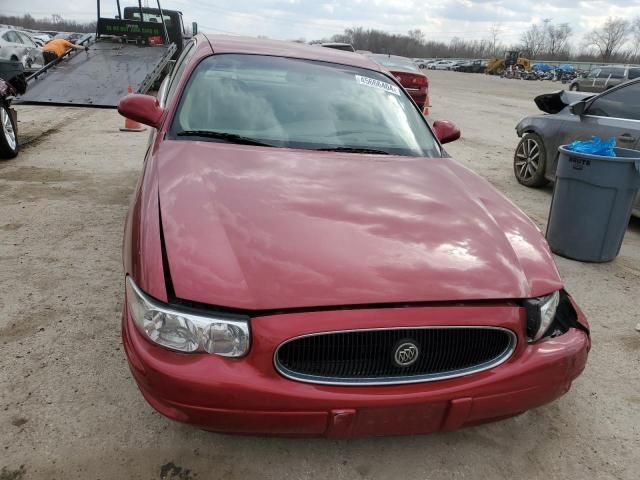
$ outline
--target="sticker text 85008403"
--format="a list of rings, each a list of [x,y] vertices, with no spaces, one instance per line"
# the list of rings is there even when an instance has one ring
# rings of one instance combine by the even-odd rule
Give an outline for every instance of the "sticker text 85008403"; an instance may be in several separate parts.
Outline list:
[[[389,83],[375,79],[358,75],[355,75],[356,80],[359,84],[378,89],[383,90],[396,95],[400,96],[400,91],[398,87]]]

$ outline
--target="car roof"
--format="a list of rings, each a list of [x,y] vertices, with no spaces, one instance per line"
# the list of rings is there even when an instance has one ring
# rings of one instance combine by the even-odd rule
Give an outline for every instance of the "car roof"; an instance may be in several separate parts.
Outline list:
[[[378,71],[383,71],[379,65],[365,56],[356,53],[298,43],[238,36],[205,34],[214,53],[233,53],[267,55],[322,61],[358,67]]]

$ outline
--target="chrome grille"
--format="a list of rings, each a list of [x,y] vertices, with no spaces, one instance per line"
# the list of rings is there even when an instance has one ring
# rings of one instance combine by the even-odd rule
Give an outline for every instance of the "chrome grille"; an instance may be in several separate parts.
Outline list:
[[[507,329],[496,327],[424,327],[420,328],[405,328],[358,330],[319,333],[295,338],[284,343],[277,349],[274,358],[276,368],[283,376],[308,383],[366,385],[412,383],[440,380],[466,375],[495,367],[508,359],[512,354],[517,342],[515,334]]]

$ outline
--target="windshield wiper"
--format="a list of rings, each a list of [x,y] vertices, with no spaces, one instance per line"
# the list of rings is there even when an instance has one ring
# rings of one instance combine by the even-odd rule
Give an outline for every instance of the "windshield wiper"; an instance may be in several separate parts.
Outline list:
[[[387,155],[391,154],[389,152],[382,150],[360,147],[334,147],[332,148],[324,148],[316,149],[314,150],[321,151],[338,152],[353,153],[374,154]]]
[[[221,132],[205,130],[185,130],[177,133],[177,136],[186,136],[203,137],[224,140],[231,143],[260,146],[273,147],[275,146],[252,138],[246,137],[236,134],[225,132]]]

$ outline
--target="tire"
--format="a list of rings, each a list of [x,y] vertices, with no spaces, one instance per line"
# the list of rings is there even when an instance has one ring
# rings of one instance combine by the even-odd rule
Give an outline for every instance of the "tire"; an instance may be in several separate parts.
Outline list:
[[[579,91],[579,86],[576,82],[575,84],[571,84],[569,88],[570,91]]]
[[[528,187],[542,187],[548,183],[544,175],[546,164],[546,152],[543,141],[539,135],[529,132],[524,135],[516,148],[514,156],[514,175],[519,183]]]
[[[16,127],[8,109],[5,105],[0,105],[0,158],[5,159],[10,159],[16,157],[18,153],[18,144],[16,132]]]

